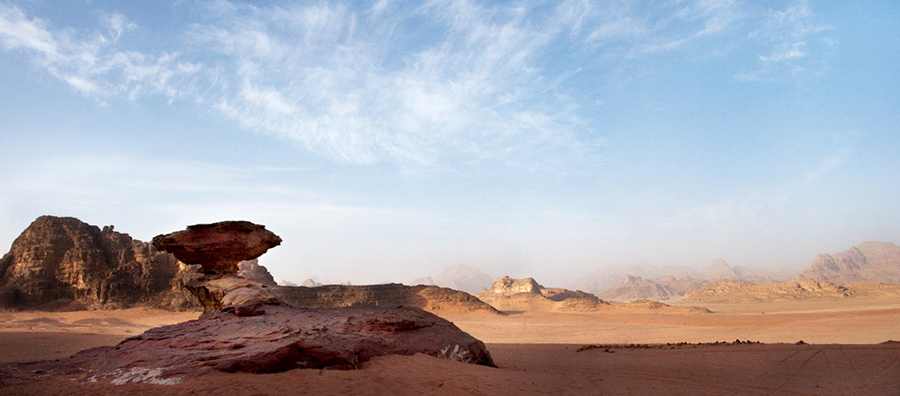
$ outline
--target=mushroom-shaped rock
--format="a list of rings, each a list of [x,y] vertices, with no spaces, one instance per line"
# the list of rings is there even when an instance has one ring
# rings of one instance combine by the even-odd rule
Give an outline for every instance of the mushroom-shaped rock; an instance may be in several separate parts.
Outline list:
[[[282,241],[280,237],[268,230],[264,226],[245,221],[224,221],[216,223],[191,225],[185,230],[154,237],[151,243],[159,250],[169,252],[182,262],[189,264],[200,264],[202,273],[222,273],[229,274],[238,272],[238,263],[244,260],[250,260],[259,257],[269,249],[279,245]]]

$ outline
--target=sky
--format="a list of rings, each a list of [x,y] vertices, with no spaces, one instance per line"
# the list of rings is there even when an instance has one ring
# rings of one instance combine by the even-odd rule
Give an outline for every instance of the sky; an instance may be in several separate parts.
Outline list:
[[[818,253],[836,253],[870,240],[900,243],[900,2],[888,1],[441,1],[404,2],[388,1],[98,1],[0,0],[0,251],[40,215],[72,216],[97,226],[110,225],[142,241],[192,224],[244,219],[265,225],[285,241],[259,259],[278,280],[301,281],[309,277],[356,284],[409,281],[463,263],[495,276],[532,277],[550,286],[565,286],[593,271],[635,264],[701,267],[720,257],[733,266],[798,268],[808,266]]]

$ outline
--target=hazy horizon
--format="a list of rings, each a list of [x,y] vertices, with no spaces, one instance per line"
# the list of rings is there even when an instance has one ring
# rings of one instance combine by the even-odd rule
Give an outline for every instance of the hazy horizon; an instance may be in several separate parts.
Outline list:
[[[285,242],[259,259],[278,280],[301,281],[311,276],[351,283],[407,282],[464,263],[496,276],[532,277],[550,286],[601,268],[639,264],[701,268],[719,257],[732,266],[759,268],[803,268],[821,253],[835,254],[866,241],[900,242],[900,182],[900,35],[900,5],[888,2],[738,1],[599,2],[553,1],[544,3],[431,1],[418,5],[380,1],[370,6],[338,1],[268,3],[227,1],[130,3],[99,1],[60,4],[41,0],[0,2],[0,159],[0,249],[5,249],[39,215],[71,216],[99,226],[111,224],[141,241],[198,223],[238,219],[264,224]]]

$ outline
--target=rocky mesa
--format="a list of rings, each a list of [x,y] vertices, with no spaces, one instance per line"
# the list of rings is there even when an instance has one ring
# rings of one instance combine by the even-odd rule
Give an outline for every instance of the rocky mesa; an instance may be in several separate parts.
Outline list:
[[[561,288],[547,288],[536,282],[533,278],[515,279],[506,276],[493,283],[490,288],[485,288],[476,297],[501,311],[586,311],[595,310],[602,306],[607,304],[594,295],[578,290],[572,290]]]

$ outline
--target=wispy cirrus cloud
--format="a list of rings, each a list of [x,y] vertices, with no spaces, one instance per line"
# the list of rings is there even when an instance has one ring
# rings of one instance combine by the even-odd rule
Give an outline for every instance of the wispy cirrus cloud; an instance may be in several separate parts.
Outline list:
[[[19,8],[0,6],[0,45],[7,50],[24,50],[32,54],[32,61],[82,94],[102,100],[110,97],[123,96],[131,98],[153,94],[160,94],[172,99],[185,93],[179,88],[181,81],[174,81],[195,74],[199,69],[198,65],[178,60],[176,54],[168,53],[153,55],[119,49],[117,43],[120,36],[134,26],[119,14],[106,15],[102,20],[104,31],[81,33],[68,29],[55,31],[48,29],[46,22],[36,18],[29,19]]]
[[[757,69],[737,74],[736,79],[746,81],[792,81],[805,76],[820,74],[824,67],[821,56],[827,51],[820,48],[832,46],[834,42],[826,37],[822,37],[822,33],[832,30],[831,26],[820,22],[805,0],[801,0],[794,3],[784,10],[768,10],[759,28],[750,32],[748,37],[761,41],[765,52],[758,55]]]
[[[285,139],[305,148],[345,160],[366,163],[388,158],[428,165],[457,155],[478,160],[521,161],[535,150],[577,145],[572,129],[573,113],[559,108],[576,108],[576,103],[561,97],[546,96],[552,83],[531,63],[555,33],[530,29],[522,11],[485,7],[463,1],[427,3],[418,8],[376,9],[351,11],[340,5],[290,8],[220,7],[223,18],[194,28],[191,35],[198,45],[225,49],[224,68],[236,84],[226,87],[214,106],[242,126]],[[427,42],[408,43],[410,25],[424,26],[421,34],[428,37]],[[420,47],[413,52],[396,46],[407,44]]]
[[[153,33],[178,35],[161,53],[128,46],[120,39],[140,27],[121,14],[106,14],[95,31],[56,29],[14,7],[0,6],[0,44],[4,49],[27,52],[33,62],[83,95],[105,101],[120,98],[131,100],[160,95],[171,101],[184,100],[223,115],[241,128],[272,136],[314,153],[342,161],[360,163],[392,162],[426,167],[460,163],[489,161],[517,165],[538,164],[552,154],[567,157],[587,155],[601,140],[581,110],[581,99],[562,86],[583,84],[584,75],[646,58],[714,53],[722,43],[741,35],[743,24],[753,20],[749,10],[737,1],[619,2],[597,3],[578,0],[564,1],[537,9],[515,4],[492,4],[462,0],[434,0],[413,6],[388,2],[360,6],[334,2],[259,6],[223,0],[205,5],[201,17],[183,23],[180,31]],[[737,77],[746,80],[778,78],[784,65],[796,65],[809,54],[808,37],[821,31],[808,8],[802,5],[771,13],[750,34],[768,43],[772,51],[760,56],[760,70]]]

